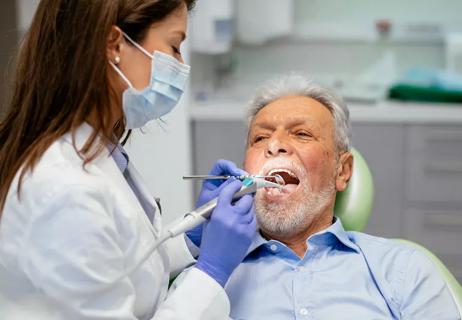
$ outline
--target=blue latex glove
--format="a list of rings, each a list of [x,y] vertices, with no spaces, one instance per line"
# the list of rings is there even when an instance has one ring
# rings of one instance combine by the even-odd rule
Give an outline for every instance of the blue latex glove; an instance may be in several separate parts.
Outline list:
[[[230,179],[226,181],[222,180],[204,180],[200,194],[198,200],[196,204],[196,208],[200,206],[217,197],[220,191],[228,184],[233,181]],[[243,170],[238,168],[236,164],[230,161],[221,159],[216,162],[210,171],[208,175],[231,175],[235,176],[244,175],[248,173]],[[200,247],[202,237],[203,223],[193,229],[186,232],[186,234],[191,241],[198,247]]]
[[[245,195],[233,204],[233,196],[240,189],[242,185],[241,181],[234,180],[222,189],[218,197],[218,203],[204,229],[201,250],[196,267],[206,273],[224,287],[234,269],[241,263],[245,256],[253,238],[256,232],[256,221],[253,209],[253,197],[250,195]]]

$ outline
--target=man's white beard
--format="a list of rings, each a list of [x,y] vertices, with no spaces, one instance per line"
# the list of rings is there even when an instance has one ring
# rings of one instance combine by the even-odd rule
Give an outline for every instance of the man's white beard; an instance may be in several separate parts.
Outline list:
[[[301,232],[310,226],[325,210],[332,200],[335,190],[334,178],[324,189],[319,192],[315,193],[311,191],[308,180],[301,186],[302,190],[302,199],[292,199],[282,202],[269,202],[265,200],[263,192],[257,192],[255,199],[255,208],[257,220],[259,225],[262,230],[283,237],[291,237]]]

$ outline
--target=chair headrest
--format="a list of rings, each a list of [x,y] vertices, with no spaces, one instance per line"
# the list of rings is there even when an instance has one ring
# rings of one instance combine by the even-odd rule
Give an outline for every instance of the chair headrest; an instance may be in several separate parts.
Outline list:
[[[340,218],[345,229],[351,231],[360,231],[364,229],[367,224],[373,207],[374,189],[372,174],[365,160],[362,156],[356,149],[352,148],[350,151],[353,156],[353,171],[347,188],[343,191],[337,193],[334,211],[335,215]]]

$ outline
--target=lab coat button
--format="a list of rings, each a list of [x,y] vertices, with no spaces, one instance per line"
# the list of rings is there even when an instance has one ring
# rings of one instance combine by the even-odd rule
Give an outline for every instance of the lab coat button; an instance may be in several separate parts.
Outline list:
[[[308,316],[308,310],[305,308],[301,308],[299,311],[300,315],[306,316],[307,314]]]

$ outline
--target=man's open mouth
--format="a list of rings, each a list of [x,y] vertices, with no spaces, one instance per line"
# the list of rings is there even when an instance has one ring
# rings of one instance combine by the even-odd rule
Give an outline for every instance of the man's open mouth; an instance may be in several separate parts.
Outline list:
[[[284,187],[282,189],[270,188],[266,188],[266,195],[272,198],[274,197],[277,198],[289,196],[291,194],[297,189],[300,183],[300,179],[298,177],[296,173],[289,169],[285,168],[274,168],[267,172],[265,176],[274,176],[276,181],[277,182],[283,180]]]
[[[301,182],[300,181],[295,173],[287,169],[274,169],[269,171],[268,175],[277,177],[277,176],[281,177],[284,182],[284,185],[288,185],[292,184],[297,185]],[[275,179],[278,180],[280,179]]]

